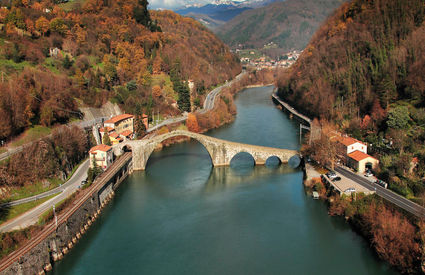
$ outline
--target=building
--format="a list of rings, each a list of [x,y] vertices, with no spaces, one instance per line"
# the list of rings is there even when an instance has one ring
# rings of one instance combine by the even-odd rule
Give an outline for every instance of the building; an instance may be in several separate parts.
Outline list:
[[[339,136],[341,137],[337,137],[338,146],[339,148],[338,149],[341,155],[342,154],[347,155],[355,151],[360,151],[366,154],[367,154],[367,145],[351,137],[345,136]]]
[[[122,114],[105,121],[104,123],[104,127],[108,127],[113,128],[115,132],[119,134],[127,130],[134,132],[134,116],[130,114]]]
[[[117,144],[123,141],[123,138],[121,137],[120,136],[117,132],[113,132],[109,135],[110,139],[110,140],[112,144],[113,145]],[[129,133],[129,130],[126,130],[126,132],[128,131]]]
[[[93,168],[94,164],[94,162],[100,167],[104,170],[105,170],[112,164],[113,160],[113,151],[111,146],[101,144],[91,148],[89,152],[90,162],[90,167]]]
[[[348,166],[356,170],[357,172],[362,173],[369,169],[374,169],[378,167],[379,163],[379,161],[375,158],[365,153],[358,150],[348,154]]]

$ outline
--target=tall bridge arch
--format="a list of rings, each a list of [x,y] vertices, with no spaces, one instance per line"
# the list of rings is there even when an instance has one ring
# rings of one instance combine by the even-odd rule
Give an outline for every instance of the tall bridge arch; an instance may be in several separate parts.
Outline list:
[[[179,136],[184,136],[195,139],[205,147],[211,158],[213,166],[223,166],[230,165],[230,162],[235,155],[241,152],[246,152],[252,156],[256,165],[263,165],[269,157],[275,156],[283,163],[287,163],[292,156],[299,155],[297,151],[293,150],[274,148],[240,143],[223,140],[192,132],[183,130],[177,130],[147,139],[128,141],[113,146],[116,155],[122,154],[124,148],[131,148],[133,153],[133,170],[145,170],[148,159],[158,144],[167,139]]]

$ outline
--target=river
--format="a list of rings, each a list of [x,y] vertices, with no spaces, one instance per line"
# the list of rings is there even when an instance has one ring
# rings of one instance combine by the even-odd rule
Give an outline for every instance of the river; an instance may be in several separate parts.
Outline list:
[[[152,155],[144,172],[135,172],[125,180],[117,191],[113,201],[107,206],[101,216],[65,258],[54,266],[54,274],[397,274],[374,254],[365,240],[353,231],[343,219],[327,216],[327,205],[306,195],[302,186],[302,171],[271,161],[265,166],[252,167],[253,161],[249,156],[242,154],[236,156],[229,167],[213,168],[207,151],[196,140],[186,143],[174,145]],[[292,149],[299,149],[298,124],[274,106],[270,98],[272,86],[243,90],[236,99],[238,113],[234,122],[224,127],[206,133],[211,136],[239,142]]]

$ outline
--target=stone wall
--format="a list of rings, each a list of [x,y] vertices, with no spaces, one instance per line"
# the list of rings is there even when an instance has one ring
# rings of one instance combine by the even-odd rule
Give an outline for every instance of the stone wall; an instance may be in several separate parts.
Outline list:
[[[61,260],[78,241],[87,230],[99,216],[104,206],[111,200],[114,195],[114,191],[132,170],[132,162],[130,161],[121,169],[99,189],[92,194],[89,198],[85,200],[79,208],[64,222],[58,225],[56,231],[51,234],[0,273],[13,275],[20,274],[41,274],[52,269],[56,261]]]

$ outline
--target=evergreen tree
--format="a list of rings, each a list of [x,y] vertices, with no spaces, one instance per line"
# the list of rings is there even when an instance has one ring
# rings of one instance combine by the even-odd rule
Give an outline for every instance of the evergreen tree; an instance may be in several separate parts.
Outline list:
[[[108,134],[109,133],[105,133],[102,140],[102,143],[106,145],[111,146],[112,144],[112,143]]]
[[[135,118],[136,116],[135,123],[135,132],[137,139],[139,139],[143,137],[146,133],[146,127],[144,123],[143,122],[143,113],[139,105],[135,107],[137,108],[136,109]]]

